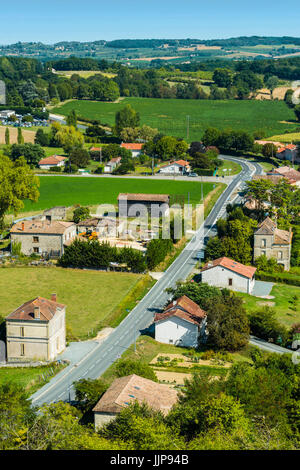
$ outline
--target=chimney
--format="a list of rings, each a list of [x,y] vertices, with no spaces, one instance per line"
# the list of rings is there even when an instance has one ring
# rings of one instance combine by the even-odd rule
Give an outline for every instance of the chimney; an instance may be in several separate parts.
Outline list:
[[[57,302],[57,297],[56,293],[53,293],[51,296],[51,301],[56,302]]]
[[[38,306],[36,307],[34,307],[34,319],[38,319],[39,321],[40,317],[40,307]]]
[[[23,221],[21,225],[21,230],[24,231],[25,229],[25,224]]]

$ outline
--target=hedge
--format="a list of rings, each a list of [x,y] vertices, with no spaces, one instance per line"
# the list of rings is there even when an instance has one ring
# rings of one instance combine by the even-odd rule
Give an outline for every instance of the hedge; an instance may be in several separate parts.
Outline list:
[[[260,273],[256,273],[256,279],[259,280],[271,282],[275,282],[284,283],[290,285],[300,286],[300,279],[298,275],[284,272],[268,273],[262,272],[258,272]]]

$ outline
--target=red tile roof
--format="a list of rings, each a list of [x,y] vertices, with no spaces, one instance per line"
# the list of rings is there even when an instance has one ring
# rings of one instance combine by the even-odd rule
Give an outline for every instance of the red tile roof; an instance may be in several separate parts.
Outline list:
[[[194,302],[191,299],[184,295],[175,301],[169,304],[163,312],[155,315],[154,322],[157,322],[173,316],[181,318],[191,323],[195,324],[200,325],[206,316],[206,312],[203,310]]]
[[[205,264],[201,271],[202,272],[215,267],[220,266],[237,273],[245,277],[252,279],[252,278],[256,271],[256,267],[248,266],[244,265],[226,257],[222,257]]]
[[[75,223],[71,222],[58,221],[54,221],[48,222],[50,221],[36,220],[25,220],[15,223],[10,231],[11,233],[24,234],[32,233],[37,234],[43,233],[52,234],[64,234],[67,229],[73,225],[75,228]]]
[[[100,147],[93,147],[89,149],[91,150],[89,151],[95,151],[96,153],[96,151],[100,152],[102,148]]]
[[[121,146],[123,148],[125,148],[129,150],[142,150],[142,148],[144,144],[140,143],[122,143]]]
[[[66,305],[59,303],[47,299],[42,297],[38,297],[23,304],[19,307],[13,312],[6,317],[7,320],[13,319],[20,320],[34,320],[34,308],[39,306],[40,310],[40,321],[50,321],[54,316],[58,310],[62,310]]]
[[[66,157],[61,156],[57,155],[53,155],[51,156],[50,156],[40,160],[39,163],[39,165],[57,165],[62,161],[66,160]]]

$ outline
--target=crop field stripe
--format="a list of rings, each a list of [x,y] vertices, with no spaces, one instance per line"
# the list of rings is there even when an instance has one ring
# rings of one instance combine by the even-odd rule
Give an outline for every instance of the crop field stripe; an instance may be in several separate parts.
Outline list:
[[[206,127],[215,127],[222,129],[246,130],[251,133],[258,129],[265,131],[266,135],[283,134],[289,125],[281,121],[295,121],[294,112],[282,101],[236,100],[193,100],[171,99],[137,98],[126,98],[118,103],[114,103],[74,100],[53,109],[53,112],[68,115],[72,109],[76,110],[79,116],[86,118],[98,120],[103,124],[114,125],[115,113],[127,104],[129,104],[140,113],[141,123],[158,129],[162,132],[180,137],[185,138],[187,133],[187,116],[189,116],[189,130],[190,140],[200,140]]]

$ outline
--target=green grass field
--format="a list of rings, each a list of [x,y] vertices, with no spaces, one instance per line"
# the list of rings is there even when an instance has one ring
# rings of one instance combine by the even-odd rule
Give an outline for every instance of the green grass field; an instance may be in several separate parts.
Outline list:
[[[86,118],[98,120],[102,123],[112,125],[115,119],[115,113],[127,104],[129,104],[140,113],[141,123],[146,124],[166,134],[178,136],[183,138],[187,138],[187,116],[189,116],[189,141],[198,140],[202,137],[204,130],[208,127],[216,127],[220,129],[232,128],[252,132],[258,129],[265,131],[266,135],[282,134],[288,125],[280,121],[295,120],[295,116],[292,110],[282,101],[234,100],[221,101],[202,100],[159,99],[145,98],[126,98],[118,103],[111,103],[74,100],[53,109],[53,113],[59,113],[63,115],[68,115],[72,109],[76,110],[79,116]]]
[[[268,305],[273,308],[276,312],[277,320],[289,328],[292,324],[300,322],[300,287],[289,285],[282,284],[275,284],[273,287],[270,295],[274,296],[274,299],[264,299],[256,297],[246,294],[239,293],[238,295],[242,296],[245,301],[245,305],[247,312],[250,312],[261,309],[263,305]],[[297,295],[299,299],[298,303],[298,307],[296,311],[291,309],[290,298],[295,295]]]
[[[17,308],[23,303],[38,296],[50,298],[52,292],[57,292],[58,302],[66,304],[66,317],[67,327],[70,327],[74,335],[80,339],[86,338],[88,333],[93,331],[94,335],[99,327],[117,323],[117,316],[122,316],[126,312],[127,304],[120,307],[125,297],[130,295],[134,288],[138,297],[139,283],[143,284],[140,289],[144,291],[147,286],[142,282],[145,276],[126,273],[118,273],[58,268],[26,267],[11,267],[7,268],[0,268],[0,296],[1,300],[0,315],[6,316]]]
[[[46,366],[34,367],[0,368],[0,385],[4,384],[8,382],[21,387],[30,395],[32,394],[48,382],[55,375],[61,370],[64,369],[62,365],[51,364]]]
[[[58,205],[71,206],[75,204],[87,205],[108,204],[117,204],[117,198],[118,194],[123,192],[134,193],[149,193],[153,194],[158,193],[174,195],[184,195],[186,202],[190,193],[190,203],[199,203],[201,196],[201,184],[198,182],[186,181],[166,180],[162,181],[149,179],[112,178],[53,176],[40,176],[40,196],[37,204],[26,200],[23,212],[27,212],[46,209]],[[213,189],[213,183],[203,183],[204,197]]]

